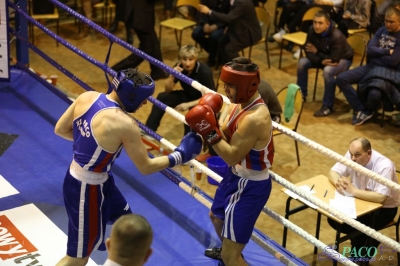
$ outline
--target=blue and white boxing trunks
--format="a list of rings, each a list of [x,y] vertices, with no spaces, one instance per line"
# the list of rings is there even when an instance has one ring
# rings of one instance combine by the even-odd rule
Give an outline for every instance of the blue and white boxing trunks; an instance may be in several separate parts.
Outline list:
[[[247,179],[236,175],[229,170],[227,175],[223,178],[216,191],[213,204],[211,210],[214,215],[224,221],[224,225],[222,233],[223,237],[238,243],[245,244],[249,241],[256,221],[259,215],[266,203],[270,195],[272,187],[271,177],[257,181]]]
[[[67,255],[71,257],[80,258],[89,256],[93,250],[105,250],[105,243],[104,245],[106,224],[111,224],[122,215],[131,213],[131,210],[125,199],[117,187],[115,186],[114,179],[111,173],[95,173],[84,170],[77,163],[73,162],[67,172],[64,180],[63,191],[65,205],[69,219],[68,232]]]

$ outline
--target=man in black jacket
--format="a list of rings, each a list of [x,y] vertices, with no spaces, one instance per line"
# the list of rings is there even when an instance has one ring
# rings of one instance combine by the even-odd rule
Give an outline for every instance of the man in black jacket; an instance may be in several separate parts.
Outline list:
[[[160,61],[163,61],[158,38],[154,29],[155,23],[155,13],[154,6],[155,0],[138,0],[134,1],[123,1],[123,7],[125,11],[123,15],[123,21],[134,30],[140,42],[139,46],[139,50]],[[138,67],[139,65],[144,59],[133,53],[110,68],[117,72],[125,69]],[[161,69],[150,63],[151,72],[150,76],[155,80],[167,78],[168,74]]]
[[[335,87],[336,87],[335,76],[349,68],[352,62],[353,52],[344,35],[335,27],[334,22],[330,20],[330,16],[327,12],[322,10],[316,13],[313,20],[313,26],[309,29],[304,49],[306,53],[306,57],[299,60],[297,70],[297,83],[300,87],[303,94],[304,100],[307,96],[308,74],[308,68],[319,68],[323,69],[323,73],[325,86],[325,90],[323,98],[323,104],[320,110],[315,112],[313,116],[321,117],[330,115],[333,111]]]
[[[227,25],[226,33],[221,37],[218,49],[220,50],[221,54],[220,64],[224,64],[239,56],[239,51],[256,43],[262,38],[262,34],[260,25],[256,15],[254,4],[252,0],[231,0],[228,14],[213,10],[206,6],[201,4],[199,6],[199,12],[203,14],[207,14],[211,20]]]

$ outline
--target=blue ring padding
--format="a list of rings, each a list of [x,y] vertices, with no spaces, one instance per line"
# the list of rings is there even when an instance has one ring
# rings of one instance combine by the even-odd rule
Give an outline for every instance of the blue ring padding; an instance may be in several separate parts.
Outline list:
[[[62,180],[67,167],[71,159],[71,142],[64,140],[53,133],[55,123],[69,105],[61,102],[58,97],[54,97],[52,91],[43,90],[42,82],[34,82],[38,79],[32,77],[31,73],[12,68],[12,84],[0,83],[1,88],[0,95],[4,101],[0,108],[2,115],[0,119],[3,129],[8,133],[20,135],[15,142],[0,158],[0,167],[4,176],[19,190],[28,193],[0,199],[0,210],[7,209],[33,202],[42,209],[49,209],[57,212],[55,223],[65,230],[67,228],[65,212],[61,210],[63,204],[61,194]],[[153,259],[161,257],[157,250],[167,250],[169,265],[217,265],[212,261],[202,256],[203,248],[218,244],[207,215],[208,209],[180,189],[172,191],[176,187],[164,178],[160,178],[157,173],[147,176],[137,175],[137,171],[124,151],[114,165],[113,170],[117,184],[123,195],[138,194],[146,196],[151,202],[155,201],[154,206],[167,217],[154,217],[149,213],[158,232],[155,238],[157,242],[154,247],[156,251],[149,262],[149,266],[156,265],[165,265],[160,262],[156,263]],[[167,220],[184,227],[178,229],[190,236],[189,240],[165,239],[159,234],[166,230]],[[261,265],[258,259],[268,255],[263,249],[260,254],[253,253],[253,249],[262,249],[251,241],[244,253],[254,265]],[[177,185],[181,182],[189,183],[170,170],[166,170]],[[184,209],[177,209],[169,197],[177,197],[180,205],[184,196]],[[178,252],[168,245],[175,245],[180,241],[184,241]],[[48,122],[38,123],[33,117],[40,117]],[[139,207],[132,205],[136,211],[149,211]],[[189,260],[185,252],[191,256],[196,256],[197,260]],[[298,265],[307,265],[297,259],[292,259]],[[276,260],[267,265],[278,265]],[[283,252],[285,250],[277,245],[278,250]],[[36,182],[40,188],[33,187]],[[9,100],[12,96],[16,100]],[[102,256],[107,255],[103,251]],[[197,250],[194,254],[192,250]]]

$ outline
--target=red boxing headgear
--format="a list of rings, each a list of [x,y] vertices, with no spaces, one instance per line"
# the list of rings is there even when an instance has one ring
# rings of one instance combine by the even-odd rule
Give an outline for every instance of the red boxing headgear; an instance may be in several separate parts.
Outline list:
[[[226,63],[222,68],[220,76],[220,80],[228,84],[232,85],[236,87],[236,95],[234,103],[244,103],[248,102],[251,97],[255,94],[258,89],[258,85],[260,81],[258,65],[252,62],[249,58],[241,57],[237,57],[230,62]]]

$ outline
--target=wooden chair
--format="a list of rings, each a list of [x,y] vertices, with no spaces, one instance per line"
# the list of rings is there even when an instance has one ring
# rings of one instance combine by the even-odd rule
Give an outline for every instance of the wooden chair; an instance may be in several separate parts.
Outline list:
[[[59,35],[59,14],[57,6],[54,6],[53,13],[45,14],[36,14],[33,12],[32,1],[33,0],[30,0],[29,3],[29,13],[32,18],[38,21],[41,20],[43,21],[46,20],[54,19],[56,22],[56,34]],[[30,23],[28,23],[29,33],[30,36],[32,41],[32,44],[34,44],[34,25]],[[59,44],[58,41],[56,41],[56,45],[58,48]]]
[[[360,63],[356,65],[354,59],[352,63],[350,67],[350,69],[354,68],[354,66],[362,66],[365,58],[366,50],[366,46],[367,46],[364,38],[360,35],[352,35],[347,38],[347,41],[352,48],[354,52],[355,55],[360,56]],[[317,83],[318,80],[319,68],[317,68],[316,71],[314,86],[313,98],[313,102],[315,99]]]
[[[103,27],[112,23],[113,19],[113,14],[115,10],[116,6],[112,1],[108,0],[103,0],[103,1],[92,6],[94,10],[100,9],[101,10],[102,18],[101,22]]]
[[[284,40],[291,42],[300,46],[300,49],[302,49],[301,46],[305,44],[307,36],[306,32],[299,31],[297,32],[284,34],[282,38],[282,44]],[[302,20],[302,25],[305,21],[309,21],[314,19],[314,15],[319,11],[323,9],[319,7],[312,7],[304,14]],[[281,45],[279,61],[279,65],[278,67],[280,70],[281,66],[282,55],[283,49],[283,45]]]
[[[251,58],[252,47],[256,45],[261,44],[263,43],[265,46],[267,58],[268,66],[269,69],[270,67],[269,49],[268,46],[268,37],[270,26],[270,16],[266,9],[262,7],[255,7],[257,18],[263,31],[265,31],[265,35],[263,36],[261,40],[260,40],[249,48],[249,53],[248,57]]]
[[[182,36],[182,34],[183,30],[194,27],[198,23],[194,20],[197,18],[192,19],[177,17],[176,15],[179,8],[183,7],[187,7],[197,11],[198,6],[201,2],[198,0],[177,0],[174,12],[175,12],[175,17],[160,22],[159,35],[159,41],[161,46],[162,40],[161,41],[162,35],[162,28],[164,27],[169,28],[174,30],[177,44],[179,50],[181,46]],[[178,34],[178,30],[179,32],[179,37]]]
[[[286,122],[284,117],[283,120],[282,118],[281,125],[286,127],[290,129],[295,132],[297,132],[297,128],[300,120],[303,108],[303,101],[302,94],[300,89],[298,89],[294,95],[294,112],[293,116],[289,122]],[[276,94],[281,105],[283,110],[285,109],[285,105],[286,99],[288,95],[288,87],[286,87],[282,89]],[[294,139],[296,152],[298,166],[300,166],[300,161],[297,141],[295,140]],[[273,136],[275,137],[282,134],[281,132],[275,129],[273,131]]]

